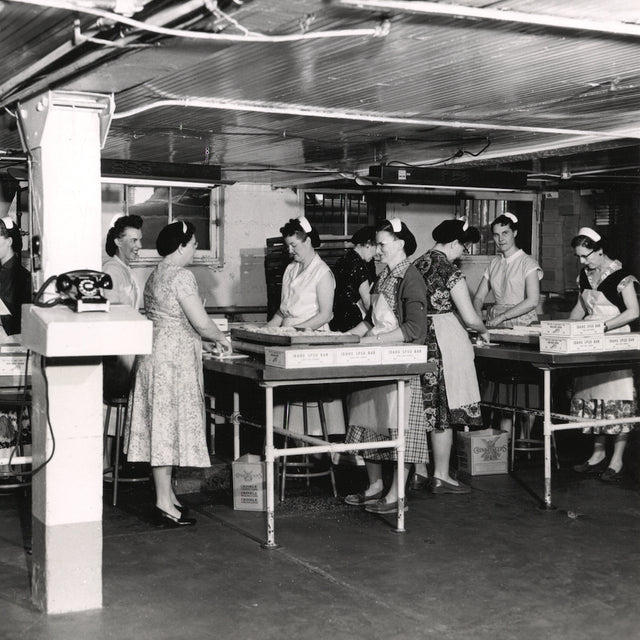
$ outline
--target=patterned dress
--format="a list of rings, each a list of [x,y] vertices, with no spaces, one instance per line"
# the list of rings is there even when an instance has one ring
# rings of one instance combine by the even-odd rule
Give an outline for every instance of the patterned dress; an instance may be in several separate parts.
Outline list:
[[[128,419],[126,445],[129,462],[150,462],[152,466],[172,466],[209,467],[210,463],[206,443],[201,351],[201,339],[181,309],[180,300],[198,292],[195,276],[187,269],[161,262],[153,271],[144,288],[144,305],[148,318],[153,321],[153,345],[151,355],[137,356],[134,386],[130,395],[130,414]]]
[[[480,398],[473,358],[473,349],[466,333],[454,313],[454,304],[450,294],[453,287],[465,278],[461,271],[448,261],[444,253],[431,249],[415,261],[414,265],[423,276],[427,289],[427,334],[428,360],[436,365],[436,371],[421,375],[424,409],[428,430],[443,431],[453,425],[463,425],[478,426],[483,425],[479,402]],[[452,360],[450,367],[450,379],[455,380],[459,377],[459,382],[450,385],[450,395],[453,399],[454,393],[464,391],[467,398],[460,403],[449,400],[442,354],[437,333],[451,341],[454,348],[460,348],[460,354]]]
[[[330,323],[331,330],[335,331],[346,332],[358,325],[363,320],[363,315],[358,303],[360,299],[359,287],[365,282],[371,284],[370,271],[367,264],[355,250],[349,249],[347,253],[334,265],[333,270],[336,281],[336,286],[333,311],[335,315]]]
[[[590,419],[607,419],[631,417],[637,415],[637,403],[632,369],[620,369],[618,370],[591,373],[575,378],[574,383],[574,393],[571,403],[570,414]],[[578,278],[581,301],[587,313],[585,319],[593,319],[608,320],[620,314],[625,308],[621,292],[631,283],[637,286],[638,281],[634,276],[624,269],[619,261],[614,260],[598,281],[586,268],[582,270]],[[583,433],[608,434],[615,435],[632,431],[636,425],[628,424],[616,424],[583,429]],[[611,332],[629,332],[630,326],[626,325]]]

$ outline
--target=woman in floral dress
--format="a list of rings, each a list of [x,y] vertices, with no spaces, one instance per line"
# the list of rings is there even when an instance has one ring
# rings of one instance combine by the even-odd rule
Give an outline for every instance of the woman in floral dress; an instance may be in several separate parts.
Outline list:
[[[428,360],[436,365],[436,371],[421,376],[424,406],[427,428],[431,433],[434,462],[434,476],[431,481],[432,493],[468,493],[471,489],[450,476],[449,467],[452,439],[452,425],[481,425],[480,396],[475,367],[473,349],[465,328],[458,318],[470,329],[477,331],[485,341],[489,341],[487,329],[473,307],[464,275],[453,262],[469,251],[466,245],[479,241],[479,231],[462,220],[446,220],[435,228],[432,235],[436,245],[416,260],[414,265],[424,278],[427,290],[427,330]],[[426,476],[426,468],[418,465],[415,473]]]
[[[144,305],[147,316],[153,323],[153,339],[152,354],[137,357],[135,379],[130,398],[130,413],[127,436],[128,460],[132,462],[150,462],[156,490],[156,505],[154,513],[155,524],[174,527],[195,524],[195,519],[186,517],[186,511],[174,494],[171,482],[173,466],[208,467],[210,462],[206,443],[201,351],[201,337],[214,343],[220,351],[231,352],[231,346],[225,336],[208,317],[199,294],[194,275],[184,267],[192,262],[197,246],[193,226],[188,222],[177,221],[163,228],[158,235],[156,247],[163,259],[147,280],[144,291]]]

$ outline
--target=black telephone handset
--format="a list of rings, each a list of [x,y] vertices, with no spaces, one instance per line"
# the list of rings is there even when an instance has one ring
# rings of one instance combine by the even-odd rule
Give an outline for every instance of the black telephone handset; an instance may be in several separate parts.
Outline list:
[[[57,276],[56,283],[56,288],[58,292],[67,294],[71,293],[74,287],[79,297],[84,298],[93,298],[101,295],[99,289],[113,289],[113,283],[110,275],[99,271],[89,270],[74,270]]]

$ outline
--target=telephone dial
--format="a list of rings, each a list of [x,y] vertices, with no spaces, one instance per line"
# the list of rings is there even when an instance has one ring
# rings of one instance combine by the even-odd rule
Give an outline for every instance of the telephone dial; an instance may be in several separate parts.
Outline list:
[[[38,306],[49,307],[59,304],[65,304],[77,312],[92,311],[109,311],[109,301],[101,295],[100,289],[113,289],[113,283],[110,275],[99,271],[84,269],[86,270],[75,270],[50,277],[42,286],[34,298],[34,304]],[[45,290],[54,280],[56,290],[61,296],[43,302],[42,298]]]

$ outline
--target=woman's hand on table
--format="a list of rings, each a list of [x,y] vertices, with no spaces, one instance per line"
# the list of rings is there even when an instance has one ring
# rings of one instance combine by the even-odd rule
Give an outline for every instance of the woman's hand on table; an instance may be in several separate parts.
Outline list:
[[[493,318],[486,321],[486,326],[491,328],[500,326],[507,318],[504,314],[499,314],[499,315]]]
[[[203,348],[205,351],[217,356],[226,355],[230,355],[232,352],[232,346],[230,341],[226,338],[222,338],[213,342],[203,342]]]

